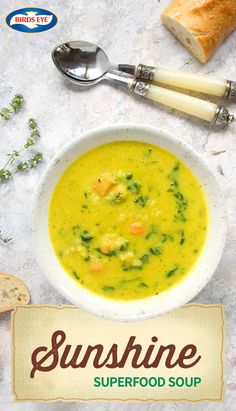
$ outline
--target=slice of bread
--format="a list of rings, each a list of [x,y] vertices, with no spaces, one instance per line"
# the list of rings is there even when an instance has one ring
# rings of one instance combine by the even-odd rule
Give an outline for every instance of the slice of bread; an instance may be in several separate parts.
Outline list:
[[[232,31],[236,28],[236,0],[172,0],[171,2],[163,12],[161,16],[162,21],[164,24],[177,38],[200,62],[204,63],[212,56],[215,51],[229,34]]]
[[[8,274],[0,273],[0,313],[11,310],[17,305],[28,304],[30,300],[30,294],[25,284],[18,278]]]

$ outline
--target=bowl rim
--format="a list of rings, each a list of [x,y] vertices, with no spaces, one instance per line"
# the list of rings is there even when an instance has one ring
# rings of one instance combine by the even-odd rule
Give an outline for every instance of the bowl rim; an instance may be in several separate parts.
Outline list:
[[[32,246],[35,257],[45,276],[54,288],[69,301],[79,307],[93,314],[107,319],[121,321],[136,321],[154,317],[171,311],[185,304],[194,298],[206,285],[210,280],[216,269],[222,255],[225,243],[227,231],[227,217],[224,197],[220,187],[216,178],[206,162],[197,151],[188,144],[171,133],[156,127],[132,123],[130,124],[123,124],[94,128],[81,134],[65,145],[51,160],[45,169],[39,181],[38,186],[34,194],[31,212],[31,222]],[[54,252],[54,262],[56,266],[52,274],[48,264],[44,263],[44,253],[38,251],[40,233],[38,225],[39,210],[41,198],[44,194],[48,179],[55,171],[58,163],[59,163],[76,148],[81,147],[87,143],[92,143],[92,147],[82,150],[82,153],[78,154],[63,167],[64,170],[78,157],[83,153],[88,151],[92,148],[111,142],[118,141],[139,141],[148,142],[148,135],[154,135],[163,142],[149,142],[166,150],[179,157],[176,153],[164,147],[168,142],[177,149],[177,145],[184,152],[188,154],[190,160],[195,160],[198,167],[204,171],[209,178],[215,185],[215,194],[218,189],[217,193],[219,212],[219,220],[221,225],[219,238],[213,240],[217,242],[217,252],[212,262],[210,271],[201,276],[201,281],[194,287],[188,287],[189,283],[185,288],[186,294],[176,299],[170,299],[172,303],[166,304],[161,309],[160,304],[155,304],[160,295],[165,297],[171,294],[176,297],[174,290],[181,289],[180,284],[185,283],[188,279],[192,278],[192,272],[185,277],[180,283],[155,297],[150,297],[140,300],[123,301],[108,299],[98,295],[82,286],[78,286],[65,271],[60,264]],[[130,138],[120,140],[112,138],[105,143],[100,141],[98,137],[108,133],[112,136],[114,132],[147,134],[144,139]],[[60,265],[60,271],[64,273],[64,277],[55,273]],[[197,269],[200,256],[193,270],[193,274]],[[57,182],[63,173],[62,171],[55,180]],[[192,167],[187,164],[191,171],[195,174]],[[206,193],[209,204],[213,208]],[[201,180],[197,177],[202,186],[203,184]],[[186,165],[186,161],[181,158]],[[97,142],[93,143],[94,138]],[[58,281],[61,280],[62,284]]]

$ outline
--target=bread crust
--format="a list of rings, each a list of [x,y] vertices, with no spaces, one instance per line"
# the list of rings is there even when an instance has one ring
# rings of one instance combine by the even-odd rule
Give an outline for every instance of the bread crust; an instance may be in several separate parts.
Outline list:
[[[15,306],[23,304],[28,304],[30,300],[30,294],[28,289],[24,282],[18,278],[14,276],[0,272],[0,289],[1,293],[5,290],[7,293],[11,287],[13,290],[14,288],[13,293],[9,299],[10,300],[11,298],[11,302],[6,299],[0,297],[0,313],[1,313],[12,310]]]
[[[176,21],[194,36],[199,45],[202,49],[204,57],[203,62],[207,61],[224,40],[236,27],[236,0],[172,0],[162,14],[162,19],[166,16]]]

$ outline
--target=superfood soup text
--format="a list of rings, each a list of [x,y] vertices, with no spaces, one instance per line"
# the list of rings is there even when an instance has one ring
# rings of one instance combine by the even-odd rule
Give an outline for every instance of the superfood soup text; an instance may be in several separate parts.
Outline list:
[[[156,146],[145,143],[132,141],[121,141],[100,146],[89,151],[77,158],[66,170],[60,179],[53,193],[49,210],[49,229],[51,241],[56,254],[65,271],[78,283],[96,293],[111,299],[131,300],[144,298],[158,294],[177,284],[189,273],[200,254],[205,242],[207,228],[208,210],[205,196],[200,184],[187,166],[172,154]]]

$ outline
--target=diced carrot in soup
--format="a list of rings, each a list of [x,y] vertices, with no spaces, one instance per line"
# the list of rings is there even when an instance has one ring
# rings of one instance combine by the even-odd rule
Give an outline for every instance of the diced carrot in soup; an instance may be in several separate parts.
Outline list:
[[[143,234],[145,232],[145,228],[143,223],[141,222],[133,222],[132,224],[131,222],[130,228],[130,232],[135,235]]]
[[[100,261],[93,261],[95,262],[91,262],[90,265],[90,270],[94,272],[100,272],[104,271],[104,267],[105,268],[103,263]]]
[[[96,181],[94,184],[94,191],[99,195],[103,197],[103,196],[107,196],[106,195],[115,184],[114,180],[111,174],[107,173],[104,173],[100,175],[100,176]]]

